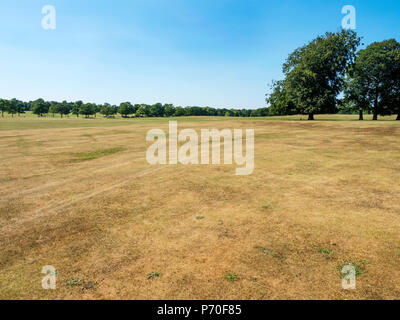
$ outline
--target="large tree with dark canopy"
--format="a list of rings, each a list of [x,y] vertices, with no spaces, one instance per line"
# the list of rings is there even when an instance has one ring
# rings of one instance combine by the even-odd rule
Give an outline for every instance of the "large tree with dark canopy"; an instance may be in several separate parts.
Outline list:
[[[164,115],[164,107],[162,103],[156,103],[150,107],[150,116],[155,117],[163,117]]]
[[[100,110],[100,113],[106,117],[114,116],[117,112],[117,108],[112,106],[108,103],[104,103]]]
[[[297,114],[298,110],[295,105],[290,99],[287,92],[285,81],[274,81],[271,86],[272,92],[270,95],[267,95],[266,101],[269,105],[269,115],[271,116],[284,115],[288,115]]]
[[[118,111],[122,116],[123,117],[127,117],[127,116],[132,114],[135,113],[135,109],[133,105],[129,102],[124,102],[122,103],[121,103],[118,109]]]
[[[373,120],[377,120],[379,115],[389,115],[396,112],[400,121],[400,43],[393,39],[373,43],[365,49],[360,50],[355,63],[349,71],[349,76],[345,91],[346,98],[354,103],[362,110],[372,110],[373,114]]]
[[[356,52],[361,40],[354,31],[348,30],[343,30],[340,32],[334,33],[328,32],[324,36],[320,36],[306,45],[295,50],[288,58],[283,66],[283,71],[285,75],[285,80],[277,86],[273,94],[281,99],[287,100],[279,103],[282,107],[287,108],[289,101],[300,113],[309,115],[309,120],[313,120],[316,113],[333,113],[337,111],[338,96],[343,91],[344,77],[353,63],[356,55]]]
[[[18,100],[17,99],[15,103],[16,109],[18,115],[19,117],[21,113],[25,113],[25,103],[22,101]]]
[[[87,118],[91,115],[94,115],[96,111],[94,104],[88,103],[84,104],[82,104],[79,110],[79,114],[81,114],[85,116],[85,118]]]
[[[164,107],[164,114],[166,117],[170,117],[174,115],[175,111],[175,106],[174,108],[173,104],[165,104]]]
[[[1,116],[4,117],[4,112],[7,111],[8,107],[8,100],[2,99],[0,99],[0,106]]]
[[[17,103],[19,102],[14,98],[8,101],[8,105],[7,112],[13,116],[11,117],[15,116],[13,115],[18,113]]]
[[[50,104],[44,101],[44,100],[40,98],[33,102],[32,111],[32,112],[40,117],[44,114],[48,113],[50,105]]]
[[[78,117],[79,117],[79,111],[83,103],[83,102],[79,100],[80,101],[77,101],[73,104],[71,112]]]

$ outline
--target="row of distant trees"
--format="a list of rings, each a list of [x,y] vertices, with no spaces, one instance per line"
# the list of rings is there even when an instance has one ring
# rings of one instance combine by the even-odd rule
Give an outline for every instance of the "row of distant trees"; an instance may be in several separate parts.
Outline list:
[[[393,39],[373,43],[366,48],[358,51],[362,39],[353,31],[347,30],[335,33],[327,33],[323,36],[318,37],[306,45],[297,49],[290,54],[283,66],[284,80],[272,82],[271,91],[266,100],[269,105],[269,115],[282,115],[303,114],[308,115],[309,120],[314,120],[314,114],[337,113],[359,113],[361,121],[365,112],[372,113],[374,121],[378,119],[378,115],[384,115],[398,114],[397,120],[400,120],[400,43]]]
[[[82,101],[70,102],[65,101],[61,102],[49,101],[45,101],[41,98],[34,101],[25,102],[14,99],[10,100],[0,99],[0,110],[3,117],[4,111],[12,115],[19,115],[27,111],[31,111],[40,117],[47,116],[55,116],[55,114],[59,114],[63,117],[71,115],[86,117],[95,116],[99,113],[106,117],[112,117],[119,113],[123,117],[145,117],[200,116],[219,116],[242,117],[260,117],[268,115],[268,109],[264,108],[252,110],[242,109],[222,109],[207,107],[190,106],[186,107],[175,106],[172,104],[167,104],[157,103],[153,105],[143,104],[133,104],[129,102],[123,102],[118,106],[107,103],[102,104],[88,103],[83,103]]]

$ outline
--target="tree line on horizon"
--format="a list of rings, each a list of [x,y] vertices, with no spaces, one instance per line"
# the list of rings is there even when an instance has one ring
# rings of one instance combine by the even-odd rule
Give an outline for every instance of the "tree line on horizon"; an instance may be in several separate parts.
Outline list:
[[[57,113],[62,117],[72,115],[77,117],[82,116],[87,118],[91,116],[95,117],[99,113],[106,117],[114,117],[117,113],[124,117],[169,117],[192,116],[218,116],[241,117],[259,117],[268,116],[268,108],[261,108],[252,110],[246,109],[232,109],[192,106],[182,107],[178,106],[176,107],[172,104],[167,104],[157,103],[152,105],[144,104],[133,104],[130,102],[123,102],[118,106],[107,103],[101,104],[89,103],[85,103],[81,101],[72,102],[62,101],[64,102],[46,101],[40,98],[34,101],[25,102],[14,99],[8,100],[4,99],[0,99],[0,111],[3,118],[5,112],[14,115],[20,115],[29,110],[40,117],[48,115],[54,117]]]
[[[397,120],[400,120],[400,43],[393,39],[372,43],[364,49],[358,51],[362,39],[353,30],[343,30],[336,33],[327,32],[324,36],[320,36],[291,53],[284,63],[282,69],[285,79],[272,82],[271,93],[266,95],[266,101],[269,105],[268,112],[270,116],[303,114],[308,116],[308,120],[314,120],[314,114],[359,113],[359,120],[363,120],[363,116],[365,112],[373,114],[373,120],[377,120],[379,115],[383,116],[397,114]]]

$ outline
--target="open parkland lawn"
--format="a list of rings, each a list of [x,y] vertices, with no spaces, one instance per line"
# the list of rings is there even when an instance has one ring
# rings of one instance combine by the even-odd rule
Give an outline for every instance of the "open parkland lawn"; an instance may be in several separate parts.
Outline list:
[[[179,129],[192,128],[199,132],[202,128],[255,129],[255,170],[251,176],[235,176],[236,165],[149,165],[146,160],[146,132],[157,127],[168,133],[168,118],[129,119],[79,118],[39,118],[26,114],[21,117],[0,118],[0,299],[391,299],[400,299],[400,121],[394,121],[395,116],[382,118],[378,121],[357,122],[358,115],[319,115],[314,122],[306,121],[306,116],[266,118],[235,118],[201,117],[177,118]],[[349,262],[355,266],[358,274],[356,290],[343,290],[340,269]],[[57,269],[57,290],[42,290],[42,266],[51,265]]]

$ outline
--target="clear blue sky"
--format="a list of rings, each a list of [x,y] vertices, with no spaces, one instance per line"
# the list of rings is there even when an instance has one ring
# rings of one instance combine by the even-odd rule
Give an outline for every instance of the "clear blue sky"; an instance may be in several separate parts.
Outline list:
[[[348,3],[357,9],[357,32],[364,37],[365,44],[390,38],[400,38],[400,0],[351,0],[347,1],[329,0],[262,0],[90,0],[1,0],[0,7],[0,96],[4,98],[17,98],[23,100],[31,100],[41,97],[48,100],[81,100],[99,103],[109,102],[115,104],[125,101],[150,104],[155,102],[219,107],[256,108],[265,106],[264,96],[272,79],[281,79],[281,64],[291,51],[324,32],[340,30],[342,17],[341,8]],[[41,25],[43,5],[55,5],[57,16],[57,30],[44,30]]]

